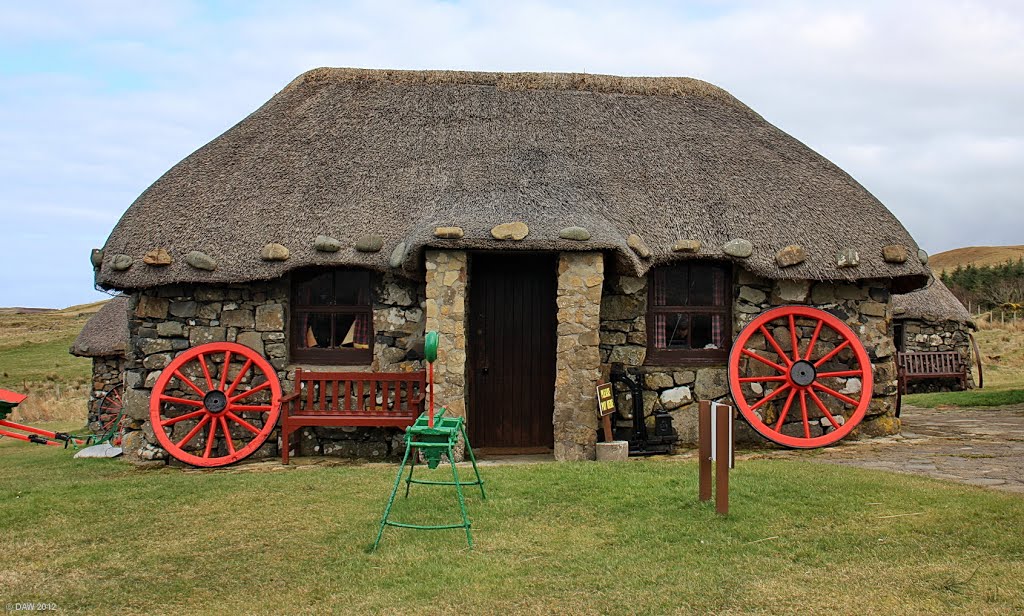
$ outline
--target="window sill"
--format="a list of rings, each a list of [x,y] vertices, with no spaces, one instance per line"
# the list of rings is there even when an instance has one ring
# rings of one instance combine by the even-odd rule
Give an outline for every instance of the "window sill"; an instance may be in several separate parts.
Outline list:
[[[728,351],[696,352],[672,352],[648,350],[643,366],[648,367],[682,368],[694,366],[725,366],[728,361]]]

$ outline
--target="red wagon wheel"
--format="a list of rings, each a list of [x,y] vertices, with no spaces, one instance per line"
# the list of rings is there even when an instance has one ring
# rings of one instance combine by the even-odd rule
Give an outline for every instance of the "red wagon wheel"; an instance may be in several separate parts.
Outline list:
[[[277,423],[280,411],[282,394],[279,380],[273,367],[260,355],[248,347],[239,344],[223,342],[206,344],[188,350],[178,356],[163,370],[154,387],[150,401],[150,419],[156,436],[162,447],[178,460],[195,466],[216,467],[240,461],[255,452],[267,439]]]
[[[743,329],[734,344],[729,359],[729,381],[734,401],[747,422],[764,437],[782,445],[795,448],[812,448],[833,444],[849,434],[864,416],[870,403],[873,386],[872,368],[867,352],[853,331],[832,314],[814,308],[799,306],[784,306],[764,312]]]
[[[100,400],[97,410],[97,417],[98,427],[96,432],[99,442],[106,441],[115,446],[119,446],[121,438],[121,425],[123,418],[123,386],[118,384],[106,392]]]

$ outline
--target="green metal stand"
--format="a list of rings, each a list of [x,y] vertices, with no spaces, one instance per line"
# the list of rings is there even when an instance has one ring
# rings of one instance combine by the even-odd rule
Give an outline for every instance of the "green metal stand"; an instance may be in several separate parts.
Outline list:
[[[466,509],[463,486],[479,485],[482,499],[486,499],[484,485],[461,417],[445,417],[443,407],[434,418],[434,428],[430,427],[426,412],[406,432],[406,450],[380,524],[379,530],[371,551],[375,551],[381,540],[386,526],[424,530],[464,528],[468,544],[472,549],[471,525]],[[407,463],[410,468],[406,483],[405,498],[409,496],[411,484],[455,486],[461,515],[461,523],[438,525],[421,525],[390,521],[390,515]],[[416,450],[422,451],[429,468],[434,469],[440,464],[442,455],[446,455],[453,473],[453,481],[441,481],[414,479],[413,475],[417,459]],[[475,474],[475,481],[461,482],[454,460],[455,456],[454,449],[461,434]]]

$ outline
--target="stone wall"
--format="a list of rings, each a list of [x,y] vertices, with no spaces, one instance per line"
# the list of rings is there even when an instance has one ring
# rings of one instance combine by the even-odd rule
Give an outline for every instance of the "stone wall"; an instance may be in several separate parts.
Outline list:
[[[855,433],[866,434],[891,434],[899,431],[899,420],[894,417],[895,371],[895,349],[891,336],[891,304],[887,281],[859,285],[765,280],[740,270],[735,277],[733,300],[734,336],[762,312],[779,305],[802,304],[820,308],[838,316],[851,327],[864,344],[871,358],[875,383],[872,402],[865,419]],[[645,279],[611,274],[606,282],[600,317],[600,350],[602,363],[620,364],[643,385],[643,407],[647,415],[659,405],[671,413],[682,443],[696,443],[696,411],[700,400],[708,400],[731,403],[725,362],[715,365],[646,366],[646,331],[647,285]],[[763,438],[750,429],[742,419],[736,421],[736,436],[742,442],[764,442]],[[631,423],[620,418],[623,426]],[[624,401],[620,396],[620,409]]]
[[[443,400],[449,416],[466,417],[466,314],[468,271],[468,259],[466,251],[427,250],[425,256],[425,291],[426,331],[437,331],[439,338],[438,358],[434,365],[435,400]],[[463,458],[464,447],[461,438],[455,452],[458,461]]]
[[[425,298],[427,331],[436,330],[439,335],[439,353],[435,368],[435,399],[444,400],[450,415],[466,417],[465,393],[466,351],[466,310],[468,267],[467,254],[463,251],[449,251],[427,250],[426,255]]]
[[[597,252],[565,253],[560,254],[557,285],[557,347],[554,410],[554,452],[557,460],[581,460],[594,458],[598,418],[595,411],[596,387],[601,377],[601,362],[599,330],[600,306],[604,276],[603,254]]]
[[[148,421],[148,408],[150,392],[162,370],[181,351],[207,342],[228,341],[249,346],[268,359],[277,372],[284,393],[294,389],[294,365],[289,362],[289,308],[291,285],[289,277],[279,280],[238,285],[174,285],[141,291],[132,295],[129,318],[130,347],[125,370],[125,401],[129,430],[138,431],[125,437],[126,453],[146,459],[166,459],[166,453],[158,448]],[[375,341],[372,364],[357,366],[301,365],[305,369],[320,370],[413,371],[422,369],[424,313],[422,302],[422,285],[390,275],[375,275],[373,280]],[[293,441],[296,455],[329,455],[382,459],[392,457],[398,429],[308,428],[297,433]],[[278,439],[273,435],[255,456],[278,456]]]
[[[976,387],[971,371],[974,359],[969,336],[969,330],[966,325],[953,321],[933,322],[911,319],[904,319],[903,324],[904,348],[906,352],[958,351],[968,367],[968,388]],[[908,387],[909,393],[961,390],[961,382],[957,379],[930,379],[909,381]]]
[[[92,380],[90,398],[88,404],[88,423],[91,430],[98,430],[102,424],[110,420],[106,418],[101,419],[99,415],[101,401],[105,394],[115,387],[122,384],[125,361],[122,356],[107,356],[103,357],[93,357],[92,362]]]

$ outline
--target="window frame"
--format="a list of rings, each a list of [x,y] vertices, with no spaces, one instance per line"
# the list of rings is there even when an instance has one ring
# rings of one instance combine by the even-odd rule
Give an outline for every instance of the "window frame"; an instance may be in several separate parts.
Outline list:
[[[292,275],[290,288],[291,312],[290,340],[289,347],[292,362],[304,363],[316,365],[368,365],[372,363],[374,350],[375,334],[373,315],[373,307],[375,298],[373,272],[356,268],[317,268],[298,271]],[[304,340],[306,333],[302,331],[301,321],[303,316],[312,314],[326,314],[330,315],[365,314],[369,320],[370,334],[367,348],[310,349],[301,347],[299,342]],[[367,305],[349,304],[323,305],[302,304],[299,300],[299,291],[303,284],[309,282],[317,276],[328,272],[335,274],[341,271],[363,273],[367,275],[367,291],[369,300]],[[335,297],[339,293],[335,289]]]
[[[734,302],[733,296],[735,287],[734,270],[730,262],[693,260],[663,265],[648,271],[646,323],[645,327],[647,342],[647,351],[644,365],[660,366],[722,365],[727,362],[733,340]],[[656,269],[692,268],[694,266],[712,266],[722,270],[726,287],[725,296],[725,304],[721,306],[689,305],[655,306],[653,276]],[[654,347],[655,337],[653,328],[656,314],[680,314],[719,315],[723,318],[723,344],[721,349],[659,349]],[[687,278],[691,277],[688,271]]]

